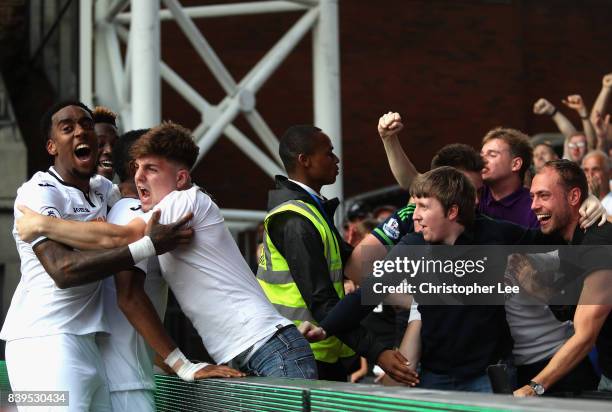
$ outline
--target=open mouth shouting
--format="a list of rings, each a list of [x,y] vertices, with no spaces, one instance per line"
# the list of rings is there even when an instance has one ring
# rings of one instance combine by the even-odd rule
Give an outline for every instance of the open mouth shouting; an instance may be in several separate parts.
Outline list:
[[[89,144],[85,143],[80,143],[75,147],[74,152],[75,157],[77,160],[77,164],[82,167],[88,167],[90,168],[93,163],[94,152],[92,148]]]
[[[142,186],[137,186],[138,194],[142,204],[145,205],[145,204],[149,204],[151,199],[151,195],[150,191],[146,188]]]

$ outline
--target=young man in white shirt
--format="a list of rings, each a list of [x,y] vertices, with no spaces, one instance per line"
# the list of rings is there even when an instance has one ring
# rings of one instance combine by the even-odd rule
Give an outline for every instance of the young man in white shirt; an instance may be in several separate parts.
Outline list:
[[[166,308],[168,287],[162,276],[157,256],[139,263],[133,267],[115,274],[114,279],[108,278],[103,281],[103,289],[104,313],[107,319],[110,335],[100,336],[97,340],[107,372],[111,403],[113,412],[130,411],[138,410],[143,412],[155,410],[154,394],[155,386],[153,367],[155,351],[164,359],[177,347],[166,331],[162,323]],[[120,180],[119,187],[122,197],[112,208],[108,216],[109,223],[124,225],[143,215],[142,209],[135,184],[129,151],[134,142],[148,131],[144,129],[127,132],[114,145],[112,158],[115,171]],[[180,377],[187,380],[215,377],[243,376],[243,374],[227,367],[201,363],[193,366],[189,374],[179,372]]]
[[[193,242],[188,246],[180,246],[176,252],[159,258],[162,273],[182,308],[200,335],[210,355],[219,364],[230,362],[240,370],[260,376],[267,376],[317,379],[316,363],[309,345],[291,321],[281,317],[268,300],[249,268],[225,225],[219,209],[209,196],[191,182],[189,171],[197,158],[198,148],[187,130],[173,123],[164,123],[150,131],[133,145],[131,154],[135,160],[136,170],[135,180],[143,210],[148,213],[143,218],[149,221],[153,209],[161,211],[161,221],[173,220],[173,216],[187,211],[194,213],[190,225],[194,232]],[[88,232],[96,235],[82,241],[90,247],[104,240],[105,235],[120,236],[134,228],[96,225]],[[166,358],[166,363],[171,365],[185,357],[175,351]],[[59,232],[60,225],[41,229]],[[84,230],[72,230],[80,234]]]
[[[14,295],[0,337],[6,342],[6,362],[11,386],[14,391],[67,391],[64,410],[76,411],[89,410],[110,410],[109,397],[102,360],[95,342],[95,334],[107,332],[108,328],[104,319],[101,300],[101,279],[156,253],[164,253],[190,238],[191,230],[176,230],[175,225],[165,228],[152,222],[145,241],[148,247],[143,254],[143,241],[109,250],[84,252],[74,250],[49,238],[39,237],[28,243],[20,239],[16,230],[12,230],[21,260],[21,278]],[[47,150],[54,159],[54,165],[46,172],[38,172],[19,189],[15,203],[15,218],[21,216],[18,205],[25,205],[37,212],[50,217],[84,221],[105,221],[108,206],[115,195],[112,183],[105,178],[95,175],[98,147],[91,110],[79,102],[63,102],[52,107],[43,117],[41,124]],[[101,272],[99,268],[106,268],[108,272]],[[20,410],[28,410],[20,405]]]

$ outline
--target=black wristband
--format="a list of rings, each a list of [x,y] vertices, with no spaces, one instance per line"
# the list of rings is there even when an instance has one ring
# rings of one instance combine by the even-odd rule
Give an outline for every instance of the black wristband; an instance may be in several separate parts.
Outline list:
[[[555,107],[553,111],[550,115],[552,118],[558,111],[559,110]]]

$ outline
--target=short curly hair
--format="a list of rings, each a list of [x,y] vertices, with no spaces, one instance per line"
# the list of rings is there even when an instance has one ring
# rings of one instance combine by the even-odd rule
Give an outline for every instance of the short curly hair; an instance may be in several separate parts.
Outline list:
[[[146,156],[155,155],[180,164],[191,169],[194,165],[199,152],[199,148],[195,143],[189,130],[178,124],[167,121],[151,129],[133,144],[130,150],[130,156],[134,159]]]
[[[117,126],[116,123],[117,114],[116,114],[108,108],[103,106],[98,106],[94,108],[92,118],[93,116],[94,123],[104,123],[109,124],[115,127]]]

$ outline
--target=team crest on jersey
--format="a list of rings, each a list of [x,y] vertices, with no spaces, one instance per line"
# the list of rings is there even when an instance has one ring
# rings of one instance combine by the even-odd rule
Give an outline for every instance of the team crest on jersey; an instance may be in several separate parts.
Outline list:
[[[383,230],[385,234],[391,238],[396,240],[399,239],[400,234],[399,227],[399,222],[394,218],[390,218],[383,226]]]
[[[55,208],[47,207],[48,208],[44,208],[41,212],[41,214],[47,216],[57,218],[59,217],[59,214]]]
[[[103,194],[99,193],[101,192],[95,191],[94,190],[95,195],[100,199],[100,202],[104,202],[104,198]]]

